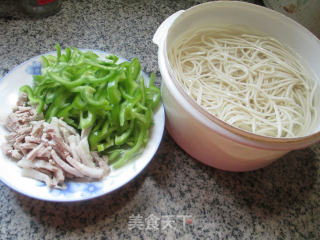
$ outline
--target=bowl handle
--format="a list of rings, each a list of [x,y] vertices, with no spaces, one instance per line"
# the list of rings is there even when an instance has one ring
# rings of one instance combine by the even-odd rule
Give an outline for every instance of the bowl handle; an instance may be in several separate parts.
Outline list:
[[[169,28],[172,24],[175,19],[185,11],[183,10],[181,10],[176,12],[170,16],[164,21],[161,24],[156,31],[153,37],[153,41],[156,45],[160,46],[160,44],[166,36]]]

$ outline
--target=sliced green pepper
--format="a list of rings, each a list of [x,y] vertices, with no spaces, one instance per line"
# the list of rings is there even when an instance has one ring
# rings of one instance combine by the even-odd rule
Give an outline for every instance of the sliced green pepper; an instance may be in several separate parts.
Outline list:
[[[143,144],[145,135],[146,133],[146,128],[142,128],[140,131],[135,144],[131,149],[125,151],[123,155],[121,156],[119,160],[116,161],[113,165],[114,168],[117,169],[121,167],[128,161],[130,157],[140,149]]]
[[[139,60],[135,58],[130,62],[123,62],[118,64],[118,57],[110,54],[105,60],[101,60],[97,54],[89,51],[83,52],[76,48],[66,48],[63,53],[60,46],[56,44],[57,56],[49,55],[42,57],[42,74],[33,78],[33,87],[23,86],[20,91],[27,93],[30,103],[38,106],[37,112],[43,111],[47,121],[54,116],[61,118],[70,125],[80,130],[90,128],[89,141],[90,149],[98,151],[109,156],[109,164],[113,164],[116,169],[124,164],[148,141],[149,129],[152,125],[152,111],[160,103],[160,91],[155,84],[155,75],[151,74],[149,84],[145,85],[144,79],[141,75],[141,66]]]
[[[92,126],[94,123],[96,119],[96,115],[89,110],[87,112],[83,111],[80,111],[80,119],[79,128],[82,129],[86,129]],[[87,115],[85,118],[85,113],[87,113]]]

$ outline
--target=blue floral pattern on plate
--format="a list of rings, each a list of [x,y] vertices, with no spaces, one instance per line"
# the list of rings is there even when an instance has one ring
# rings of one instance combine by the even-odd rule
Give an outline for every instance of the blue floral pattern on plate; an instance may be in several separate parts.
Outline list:
[[[41,62],[37,61],[33,61],[31,65],[27,66],[26,71],[28,74],[35,75],[41,75],[41,70],[42,66]]]
[[[103,186],[102,182],[97,182],[81,183],[81,184],[77,182],[67,182],[66,184],[66,188],[64,189],[54,189],[50,190],[51,194],[55,196],[59,196],[63,195],[65,197],[71,196],[78,192],[81,192],[81,196],[85,197],[86,198],[94,195],[98,195],[101,190],[102,192]]]

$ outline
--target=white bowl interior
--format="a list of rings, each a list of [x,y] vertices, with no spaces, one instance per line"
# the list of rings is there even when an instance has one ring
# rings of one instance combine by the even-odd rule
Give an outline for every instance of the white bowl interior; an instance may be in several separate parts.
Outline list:
[[[178,17],[169,28],[165,44],[166,45],[165,52],[166,56],[168,50],[174,42],[177,39],[187,31],[191,29],[198,28],[202,26],[207,26],[211,24],[230,24],[243,25],[247,26],[251,29],[255,29],[277,39],[295,51],[309,67],[315,75],[320,85],[320,40],[318,39],[304,27],[291,19],[277,12],[261,6],[240,2],[211,2],[198,5],[187,10]],[[320,120],[319,123],[310,135],[320,131]],[[317,100],[318,110],[320,112],[320,93]],[[169,61],[166,66],[170,66]]]

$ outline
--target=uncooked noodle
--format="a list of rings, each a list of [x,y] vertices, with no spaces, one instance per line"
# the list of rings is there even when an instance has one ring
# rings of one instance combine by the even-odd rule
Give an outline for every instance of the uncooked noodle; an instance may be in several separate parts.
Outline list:
[[[191,31],[186,34],[172,45],[168,52],[169,61],[176,77],[186,92],[203,108],[218,118],[234,126],[259,135],[274,137],[296,137],[310,134],[314,129],[315,123],[318,119],[317,103],[315,95],[318,90],[318,84],[312,72],[302,64],[298,55],[277,40],[265,35],[249,33],[242,28],[233,26],[216,27],[210,26],[210,28],[203,28]]]

